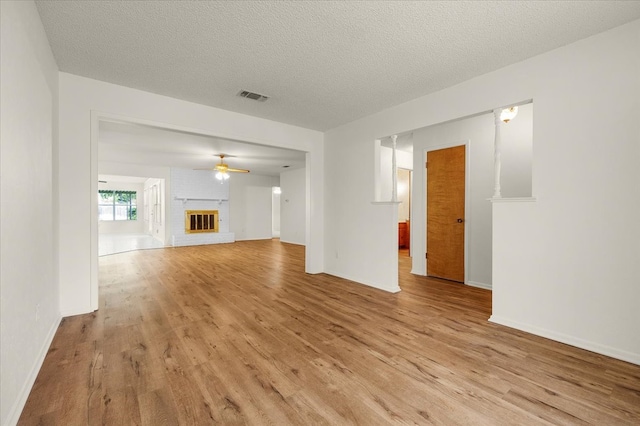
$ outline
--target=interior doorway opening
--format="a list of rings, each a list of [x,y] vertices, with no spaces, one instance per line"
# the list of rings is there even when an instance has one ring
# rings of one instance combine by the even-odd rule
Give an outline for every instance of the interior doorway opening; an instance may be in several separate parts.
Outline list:
[[[410,226],[411,274],[427,276],[427,187],[426,164],[428,151],[466,144],[466,196],[464,217],[455,217],[463,220],[465,236],[465,272],[463,282],[467,285],[488,289],[492,288],[492,201],[495,191],[495,160],[497,150],[501,157],[502,198],[527,199],[534,193],[533,177],[533,101],[528,100],[497,109],[498,113],[502,110],[517,106],[517,115],[504,122],[500,121],[501,144],[496,144],[496,123],[494,111],[486,111],[398,134],[398,143],[404,135],[411,135],[412,167],[412,180]],[[384,164],[383,151],[381,147],[380,159],[376,158],[376,200],[385,201],[390,199],[385,194],[387,170],[391,170],[391,163]],[[390,136],[375,140],[383,146],[390,146]],[[389,225],[398,226],[396,219],[400,220],[399,213]]]
[[[104,174],[100,174],[98,184],[98,256],[102,256],[137,250],[161,248],[165,246],[164,209],[164,179],[151,178],[144,176],[131,176]]]
[[[280,186],[272,187],[272,238],[280,238],[281,219],[280,215],[281,209],[281,195],[282,191]]]
[[[397,194],[399,203],[398,206],[398,256],[411,257],[411,201],[412,179],[412,170],[403,168],[398,168],[397,173]]]
[[[274,224],[271,217],[274,206],[272,188],[279,185],[283,174],[291,175],[296,184],[294,189],[281,185],[288,195],[289,205],[295,205],[296,225],[297,244],[315,246],[309,243],[307,232],[310,213],[308,198],[305,191],[310,185],[309,181],[312,174],[308,171],[312,164],[316,167],[317,157],[306,151],[246,141],[228,139],[166,124],[130,119],[95,112],[91,113],[91,195],[92,211],[98,211],[98,176],[103,173],[113,175],[151,177],[149,189],[136,194],[137,206],[140,210],[141,236],[152,236],[156,240],[165,241],[161,246],[191,245],[209,244],[201,243],[184,244],[184,239],[213,237],[217,242],[234,242],[232,226],[238,227],[237,239],[273,239]],[[99,233],[100,221],[98,215],[91,215],[91,241],[90,250],[91,264],[90,297],[92,310],[99,308]],[[218,223],[220,232],[208,233],[186,233],[184,211],[189,210],[215,210],[219,212]],[[216,180],[212,167],[219,162],[215,154],[232,152],[238,156],[225,155],[232,167],[251,170],[251,173],[239,173],[227,180]],[[305,251],[305,264],[310,273],[314,273],[318,259],[317,251],[309,255]],[[235,200],[235,214],[230,207],[231,197]],[[257,203],[265,208],[252,209]],[[256,201],[255,194],[260,194],[260,200]],[[229,186],[231,179],[237,185]]]

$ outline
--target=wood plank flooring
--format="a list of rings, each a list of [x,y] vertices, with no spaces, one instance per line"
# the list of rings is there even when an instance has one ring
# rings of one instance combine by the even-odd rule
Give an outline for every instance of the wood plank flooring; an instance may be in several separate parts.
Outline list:
[[[410,257],[400,256],[401,293],[391,294],[326,275],[304,274],[304,248],[275,241],[253,241],[233,244],[137,251],[100,258],[100,309],[95,313],[63,319],[18,424],[23,425],[204,425],[213,424],[294,425],[393,424],[497,425],[578,424],[611,425],[640,424],[640,367],[487,322],[490,312],[491,292],[458,284],[410,275]]]

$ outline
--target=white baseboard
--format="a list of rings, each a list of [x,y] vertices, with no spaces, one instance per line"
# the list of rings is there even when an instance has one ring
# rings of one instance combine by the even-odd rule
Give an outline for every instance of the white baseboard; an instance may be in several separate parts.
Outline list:
[[[492,290],[492,285],[490,284],[483,283],[472,281],[467,281],[467,283],[466,284],[470,286],[488,290]]]
[[[61,318],[64,318],[73,316],[82,315],[90,313],[95,312],[95,310],[90,308],[82,309],[70,309],[64,308],[66,309],[61,309]],[[58,323],[60,322],[59,320]]]
[[[325,271],[326,274],[351,281],[359,284],[378,289],[384,291],[392,293],[397,293],[401,291],[401,288],[398,286],[392,287],[386,288],[388,287],[383,287],[377,286],[367,282],[367,281],[357,277],[351,275],[345,274],[341,274],[334,271],[326,270]]]
[[[302,246],[306,246],[306,244],[297,242],[290,241],[284,240],[281,238],[280,237],[280,242],[283,243],[298,245]]]
[[[635,364],[640,366],[640,354],[635,353],[615,348],[561,333],[531,325],[522,323],[505,318],[492,315],[489,320],[491,322],[520,330],[579,348]]]
[[[62,317],[58,316],[56,320],[52,324],[50,328],[36,360],[36,361],[31,370],[24,385],[19,393],[17,398],[9,414],[7,425],[13,425],[17,424],[23,409],[40,370],[50,347],[56,332],[60,324]]]

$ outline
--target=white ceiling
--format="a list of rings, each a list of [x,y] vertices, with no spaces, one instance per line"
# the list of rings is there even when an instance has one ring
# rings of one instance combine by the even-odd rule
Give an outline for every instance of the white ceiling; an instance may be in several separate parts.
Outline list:
[[[305,167],[305,152],[275,148],[235,141],[160,129],[146,126],[115,122],[102,121],[99,128],[98,147],[99,162],[113,162],[182,168],[211,168],[220,161],[216,154],[225,154],[234,156],[225,159],[225,163],[234,168],[248,169],[253,174],[272,176],[278,176],[282,171]]]
[[[640,1],[438,1],[397,2],[179,1],[38,1],[37,6],[59,67],[62,71],[199,103],[323,131],[597,33],[640,17]],[[235,96],[242,88],[271,96],[267,102],[256,102]]]

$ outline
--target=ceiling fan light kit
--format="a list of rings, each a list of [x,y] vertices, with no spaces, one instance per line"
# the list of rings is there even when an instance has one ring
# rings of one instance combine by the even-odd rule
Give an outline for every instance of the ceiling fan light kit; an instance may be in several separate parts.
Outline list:
[[[205,169],[208,170],[215,171],[215,178],[221,181],[222,183],[230,178],[229,172],[238,173],[249,173],[250,171],[246,169],[242,169],[230,168],[227,164],[223,162],[225,155],[223,154],[219,154],[218,157],[220,157],[220,163],[215,165],[212,169]]]
[[[223,181],[229,179],[229,174],[225,172],[224,173],[219,171],[215,174],[216,179]]]

